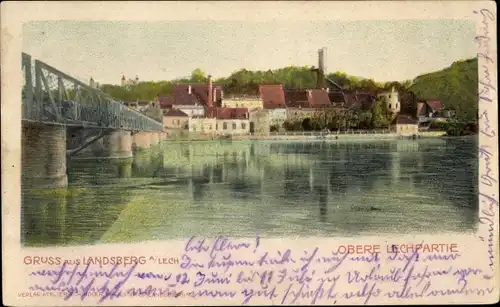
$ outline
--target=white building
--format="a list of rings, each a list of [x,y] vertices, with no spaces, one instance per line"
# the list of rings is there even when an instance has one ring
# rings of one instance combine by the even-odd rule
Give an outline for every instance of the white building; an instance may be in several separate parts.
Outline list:
[[[222,119],[199,117],[189,117],[189,132],[193,132],[197,133],[219,135],[238,135],[249,134],[250,130],[250,121],[247,119]]]
[[[379,99],[383,99],[385,98],[388,104],[388,108],[391,112],[395,113],[399,113],[401,108],[400,103],[399,94],[395,89],[393,86],[390,92],[384,92],[379,94],[378,97]]]
[[[198,104],[192,105],[188,105],[174,104],[173,107],[175,109],[179,109],[190,117],[201,117],[205,116],[205,109],[202,105]]]
[[[189,117],[188,124],[189,122],[189,132],[193,132],[205,134],[215,133],[216,131],[216,126],[217,122],[215,118],[197,117]]]
[[[128,81],[124,75],[123,75],[121,79],[121,86],[136,85],[139,83],[139,78],[137,75],[134,80],[130,79],[129,77]]]
[[[216,133],[222,135],[242,135],[250,133],[250,123],[249,119],[217,119],[216,128]]]

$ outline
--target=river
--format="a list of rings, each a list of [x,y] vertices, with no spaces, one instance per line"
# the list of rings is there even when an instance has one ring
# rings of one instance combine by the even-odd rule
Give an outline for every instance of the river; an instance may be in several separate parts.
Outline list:
[[[134,158],[126,160],[71,160],[68,167],[69,188],[60,190],[23,190],[21,236],[23,244],[29,246],[78,245],[135,242],[186,238],[195,235],[213,236],[217,235],[277,237],[282,236],[349,236],[422,233],[461,233],[474,231],[478,217],[477,138],[437,139],[381,141],[249,141],[165,142],[149,150],[134,153]]]

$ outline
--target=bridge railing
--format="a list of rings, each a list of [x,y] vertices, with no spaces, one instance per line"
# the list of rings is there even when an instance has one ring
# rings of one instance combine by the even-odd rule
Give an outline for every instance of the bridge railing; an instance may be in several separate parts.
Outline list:
[[[33,61],[30,55],[22,53],[22,67],[24,71],[25,82],[22,95],[23,105],[23,120],[53,124],[61,124],[71,126],[80,126],[98,128],[106,128],[139,131],[159,131],[163,129],[162,124],[124,105],[119,101],[98,89],[90,86],[60,71],[45,63],[38,60]]]

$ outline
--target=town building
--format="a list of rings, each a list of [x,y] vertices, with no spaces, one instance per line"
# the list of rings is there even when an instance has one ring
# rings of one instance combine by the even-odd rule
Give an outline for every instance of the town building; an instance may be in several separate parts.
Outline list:
[[[189,127],[189,116],[181,110],[175,109],[171,109],[167,111],[166,111],[163,116],[163,125],[165,129],[186,129],[186,131]]]
[[[247,108],[225,108],[213,107],[207,109],[207,116],[201,117],[189,117],[189,131],[192,132],[204,134],[223,135],[241,135],[250,133],[250,126],[249,113]]]
[[[216,133],[222,135],[236,135],[249,134],[250,130],[250,125],[249,112],[247,108],[223,108],[213,107],[208,110],[208,117],[216,118]]]
[[[271,125],[269,113],[265,110],[261,109],[255,109],[249,112],[250,129],[249,132],[254,135],[258,135],[265,136],[269,135],[270,131],[270,127]]]
[[[139,82],[139,77],[137,76],[136,75],[135,79],[125,79],[127,78],[123,75],[121,79],[121,84],[122,88],[124,86],[137,85]]]
[[[168,96],[158,97],[158,102],[162,110],[166,110],[175,109],[180,110],[186,114],[191,117],[203,117],[205,114],[205,106],[200,99],[199,96],[195,94],[191,85],[187,85],[186,87],[174,87],[172,95]]]
[[[331,89],[327,89],[329,99],[332,104],[332,105],[337,106],[344,106],[344,105],[346,101],[346,97],[344,92],[339,90],[333,91]]]
[[[219,85],[213,85],[211,77],[209,76],[207,84],[174,84],[172,90],[173,96],[177,93],[189,93],[195,96],[200,103],[206,106],[222,106],[223,94],[223,88]]]
[[[446,115],[452,115],[450,114],[445,114],[443,105],[442,105],[440,101],[436,99],[432,99],[434,100],[427,100],[419,101],[417,104],[417,116],[430,117],[440,117]]]
[[[285,89],[285,100],[287,107],[287,121],[300,121],[306,118],[312,118],[327,109],[333,107],[333,105],[330,101],[327,90],[321,89]]]
[[[192,117],[205,117],[207,108],[217,106],[221,106],[223,97],[223,90],[221,86],[213,86],[211,76],[209,76],[207,84],[174,84],[171,95],[167,96],[157,97],[157,101],[162,109],[167,110],[175,108],[181,110],[189,116]]]
[[[380,99],[384,99],[386,100],[388,105],[387,106],[390,111],[395,114],[400,112],[401,108],[399,96],[399,94],[395,89],[393,85],[390,92],[383,92],[378,94],[377,97]]]
[[[198,133],[203,134],[214,134],[214,136],[217,132],[217,119],[215,118],[203,117],[189,117],[188,123],[189,131],[190,132]]]
[[[222,102],[222,106],[225,107],[237,108],[239,107],[248,108],[249,111],[261,109],[263,109],[263,101],[261,97],[260,96],[238,95],[239,96],[234,95],[229,97],[225,97],[223,101]]]
[[[261,106],[261,100],[254,97],[233,98],[229,99],[227,104],[223,103],[224,96],[222,87],[217,85],[213,86],[211,76],[209,76],[207,84],[178,84],[174,85],[171,96],[158,97],[158,101],[162,109],[167,110],[178,110],[187,115],[188,128],[189,132],[205,134],[222,135],[235,135],[248,134],[250,130],[249,107],[257,109]],[[169,111],[165,111],[167,115]]]
[[[391,128],[390,126],[391,131],[398,134],[399,135],[417,135],[419,131],[418,122],[418,120],[409,115],[406,115],[398,114],[391,123]]]
[[[267,111],[269,115],[270,124],[276,126],[281,127],[286,120],[287,116],[284,92],[283,85],[280,84],[276,85],[259,85],[259,93],[263,103],[263,109]]]

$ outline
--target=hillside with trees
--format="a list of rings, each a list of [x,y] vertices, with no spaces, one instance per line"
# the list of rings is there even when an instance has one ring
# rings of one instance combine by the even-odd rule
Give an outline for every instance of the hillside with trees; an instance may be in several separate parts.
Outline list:
[[[387,90],[394,86],[396,90],[400,91],[402,99],[402,112],[415,114],[415,99],[439,99],[445,107],[456,111],[458,117],[465,120],[474,120],[477,115],[477,87],[478,77],[477,58],[463,61],[457,61],[449,67],[439,71],[419,76],[412,80],[379,83],[371,79],[351,76],[343,72],[335,72],[326,77],[334,81],[347,91],[353,90],[376,93],[380,91]],[[316,88],[317,77],[312,67],[305,66],[299,67],[291,66],[274,70],[260,71],[252,71],[241,69],[224,78],[215,79],[214,84],[223,85],[225,95],[242,94],[256,95],[260,84],[283,84],[285,88]],[[107,84],[101,85],[101,89],[116,98],[124,101],[145,100],[153,100],[158,95],[170,95],[173,83],[199,83],[206,82],[207,74],[199,69],[195,69],[189,78],[155,82],[148,81],[125,87]]]
[[[413,83],[409,88],[420,99],[439,99],[447,109],[456,111],[457,117],[462,120],[474,120],[477,118],[478,104],[478,65],[477,58],[461,61],[456,61],[449,67],[439,71],[419,76],[414,79]]]

